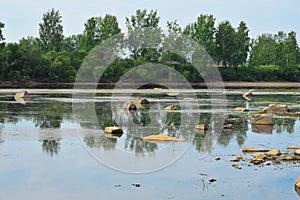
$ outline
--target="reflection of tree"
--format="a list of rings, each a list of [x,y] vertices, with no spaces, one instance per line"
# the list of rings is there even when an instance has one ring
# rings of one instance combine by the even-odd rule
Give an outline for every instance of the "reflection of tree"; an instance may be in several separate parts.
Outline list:
[[[278,132],[278,134],[286,132],[291,134],[294,133],[294,127],[296,120],[295,118],[274,118],[273,121],[273,127],[277,134]]]
[[[43,150],[52,156],[55,154],[57,155],[60,149],[60,139],[55,140],[51,140],[46,139],[42,141],[44,142],[43,143],[42,146]]]
[[[133,136],[129,135],[127,135],[127,138],[125,140],[125,146],[126,150],[128,148],[132,151],[133,151],[137,154],[141,154],[154,152],[158,147],[157,144],[153,143],[146,142],[144,141],[140,138],[134,138]]]
[[[117,138],[106,138],[106,137],[102,135],[94,136],[96,135],[92,135],[84,137],[84,141],[87,146],[91,148],[102,148],[107,151],[109,150],[113,150],[115,147],[117,143]]]

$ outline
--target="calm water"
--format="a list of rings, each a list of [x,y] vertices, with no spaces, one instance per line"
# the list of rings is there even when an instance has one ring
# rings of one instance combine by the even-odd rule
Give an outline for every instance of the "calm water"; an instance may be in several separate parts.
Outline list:
[[[299,197],[294,189],[294,181],[300,174],[300,162],[283,162],[279,164],[273,163],[255,166],[249,163],[251,155],[240,152],[243,146],[272,149],[276,148],[287,154],[288,145],[300,145],[300,121],[298,117],[274,116],[274,124],[272,128],[251,127],[249,121],[252,114],[270,103],[285,103],[295,112],[300,112],[300,91],[277,91],[257,90],[252,102],[245,101],[241,95],[245,91],[227,90],[227,113],[230,118],[239,118],[239,121],[224,121],[233,124],[233,130],[223,130],[220,135],[216,133],[196,133],[194,129],[195,123],[212,123],[212,116],[216,114],[224,116],[223,110],[212,104],[206,90],[198,89],[196,94],[197,99],[187,101],[167,96],[164,91],[145,90],[137,91],[134,96],[146,97],[151,102],[149,107],[140,108],[136,113],[124,113],[121,107],[125,98],[120,94],[111,94],[109,90],[99,90],[94,99],[72,99],[71,90],[28,90],[32,95],[28,102],[15,102],[14,93],[19,90],[0,90],[0,199],[124,199],[280,199],[295,199]],[[141,137],[156,133],[163,133],[186,140],[185,142],[171,143],[150,143],[143,141]],[[105,126],[118,125],[125,131],[120,137],[109,137],[103,133]],[[245,160],[238,163],[243,169],[234,169],[230,160],[238,154],[242,154]],[[173,104],[180,106],[181,110],[168,112],[164,111],[164,107]],[[250,108],[249,113],[240,113],[233,110],[237,106]],[[216,178],[215,182],[209,184],[209,178]],[[216,102],[226,102],[223,98]],[[222,159],[215,160],[216,156]]]

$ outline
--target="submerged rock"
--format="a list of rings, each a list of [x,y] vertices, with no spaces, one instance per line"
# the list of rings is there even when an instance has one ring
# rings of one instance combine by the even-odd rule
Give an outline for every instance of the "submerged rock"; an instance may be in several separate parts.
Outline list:
[[[163,134],[158,134],[156,135],[150,135],[142,138],[143,140],[148,141],[168,141],[166,142],[171,141],[180,142],[184,141],[183,139],[179,139],[175,137],[173,137]]]
[[[251,124],[258,125],[273,125],[273,116],[270,114],[254,114],[251,119]]]

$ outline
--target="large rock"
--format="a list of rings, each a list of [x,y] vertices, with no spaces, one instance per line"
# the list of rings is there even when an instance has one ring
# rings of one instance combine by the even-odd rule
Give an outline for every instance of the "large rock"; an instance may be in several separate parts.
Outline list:
[[[267,156],[277,156],[281,155],[281,151],[276,149],[272,149],[274,150],[271,150],[265,153]]]
[[[300,177],[299,175],[295,182],[295,190],[300,197]]]
[[[289,107],[288,109],[287,105],[281,104],[269,104],[269,106],[268,107],[261,110],[260,113],[273,113],[277,114],[289,112]]]
[[[270,114],[254,114],[251,119],[251,124],[254,125],[273,125],[273,116]]]

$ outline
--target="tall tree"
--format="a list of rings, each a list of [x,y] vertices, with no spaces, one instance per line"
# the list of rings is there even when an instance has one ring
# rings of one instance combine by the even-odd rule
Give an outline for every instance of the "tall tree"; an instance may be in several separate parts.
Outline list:
[[[299,50],[299,48],[296,37],[296,33],[294,31],[290,31],[292,32],[288,33],[288,36],[285,41],[285,49],[284,47],[285,53],[285,61],[287,66],[292,66],[297,64],[297,58]]]
[[[133,58],[136,59],[141,56],[147,55],[147,60],[151,62],[152,58],[154,58],[153,61],[157,57],[159,44],[160,44],[162,39],[161,36],[161,31],[158,27],[160,19],[158,15],[156,10],[152,10],[148,13],[146,9],[142,10],[138,9],[135,15],[132,15],[131,18],[126,18],[126,25],[128,32],[128,42],[129,40],[128,46]],[[144,45],[152,46],[154,49],[146,49]]]
[[[43,14],[43,22],[39,24],[39,35],[42,43],[43,49],[43,50],[47,52],[52,50],[59,51],[62,49],[63,39],[64,38],[63,34],[62,17],[59,12],[60,11],[57,11],[52,8],[52,9],[47,12],[48,13]]]
[[[119,28],[119,24],[117,20],[116,16],[110,15],[108,14],[103,17],[93,17],[89,18],[85,24],[85,28],[82,36],[80,40],[79,45],[80,49],[84,50],[87,52],[103,41],[121,32],[121,29]]]
[[[239,25],[235,34],[234,46],[234,65],[237,69],[238,65],[244,65],[246,62],[248,55],[249,47],[250,43],[249,30],[245,22],[241,21]]]
[[[197,19],[197,21],[193,23],[189,24],[185,27],[184,34],[188,35],[189,36],[199,43],[199,45],[203,46],[208,53],[209,53],[211,57],[215,57],[215,31],[216,33],[215,24],[215,19],[213,15],[207,15],[201,14]]]
[[[2,41],[6,40],[5,39],[3,35],[2,29],[5,27],[5,24],[1,22],[0,23],[0,51],[1,49],[4,45],[4,43]]]
[[[229,65],[230,67],[233,63],[234,47],[235,47],[234,43],[235,35],[235,31],[229,21],[222,21],[218,26],[216,34],[216,59],[218,63],[224,65],[225,67]]]

